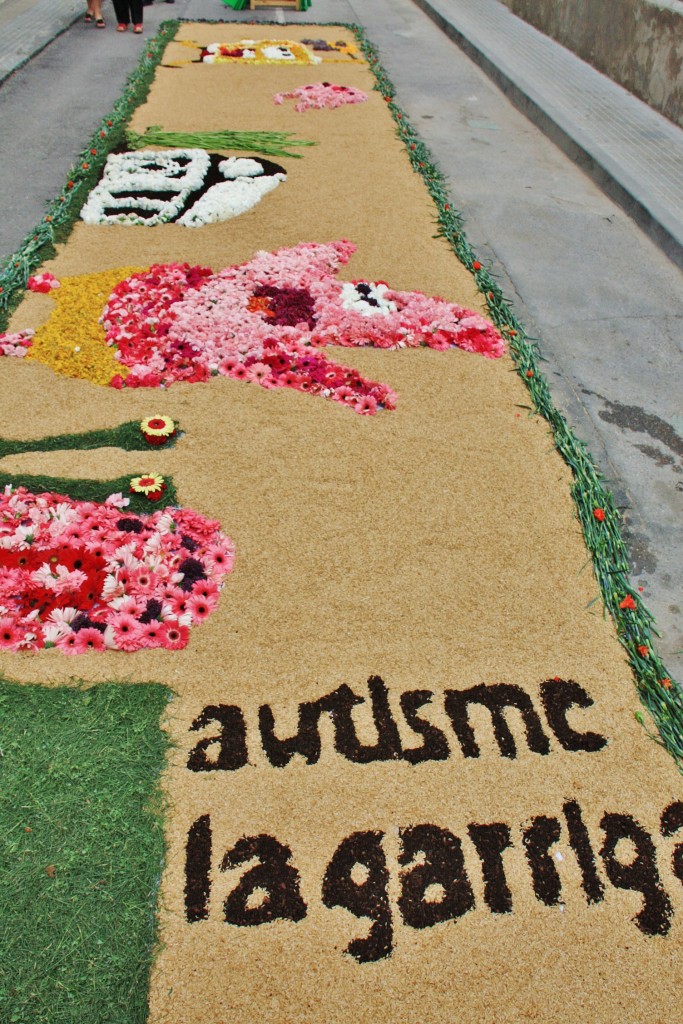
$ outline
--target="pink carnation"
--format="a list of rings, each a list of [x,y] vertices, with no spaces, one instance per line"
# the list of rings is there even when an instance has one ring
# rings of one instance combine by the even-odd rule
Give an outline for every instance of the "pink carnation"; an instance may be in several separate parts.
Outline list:
[[[32,291],[40,293],[48,293],[52,290],[60,287],[60,282],[55,276],[48,272],[29,277],[27,284],[28,288]]]

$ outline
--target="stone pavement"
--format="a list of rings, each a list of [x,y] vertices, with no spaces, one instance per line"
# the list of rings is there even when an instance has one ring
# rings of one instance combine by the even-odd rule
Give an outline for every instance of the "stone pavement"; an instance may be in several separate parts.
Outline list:
[[[306,14],[286,14],[287,21],[355,21],[365,26],[397,88],[399,101],[452,182],[453,202],[464,214],[468,235],[479,256],[496,275],[531,333],[539,337],[555,402],[590,449],[624,509],[626,536],[635,576],[663,634],[659,648],[671,673],[683,680],[683,615],[681,609],[681,514],[683,503],[683,411],[682,407],[683,281],[680,271],[683,216],[683,132],[547,38],[513,16],[498,0],[316,0]],[[0,77],[27,60],[31,24],[38,54],[0,85],[0,207],[0,259],[14,251],[66,177],[68,169],[118,95],[145,38],[115,34],[113,8],[104,0],[105,32],[82,25],[85,0],[0,0]],[[279,8],[236,13],[217,0],[180,0],[171,7],[158,1],[143,11],[147,35],[166,17],[240,21],[286,20]],[[624,213],[626,208],[650,234],[650,238]],[[543,127],[544,135],[517,107]]]

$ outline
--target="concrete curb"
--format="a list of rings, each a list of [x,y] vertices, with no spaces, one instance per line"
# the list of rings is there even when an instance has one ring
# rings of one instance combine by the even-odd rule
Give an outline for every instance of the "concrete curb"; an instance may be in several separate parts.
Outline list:
[[[82,0],[61,0],[57,3],[52,0],[40,0],[35,4],[10,20],[3,27],[3,37],[0,46],[0,85],[11,75],[22,67],[43,50],[56,38],[82,18],[85,8]]]

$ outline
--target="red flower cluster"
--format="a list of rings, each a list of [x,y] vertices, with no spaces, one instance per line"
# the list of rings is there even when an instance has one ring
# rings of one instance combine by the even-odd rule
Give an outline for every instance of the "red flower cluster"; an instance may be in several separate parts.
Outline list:
[[[106,562],[102,547],[92,549],[74,548],[69,542],[52,547],[39,550],[32,548],[18,551],[0,550],[0,564],[3,569],[22,570],[22,589],[17,598],[19,612],[24,617],[36,612],[41,621],[56,609],[75,607],[82,612],[89,612],[98,600],[107,574]],[[86,577],[77,587],[60,592],[39,583],[33,574],[46,564],[65,567],[70,574],[77,570]]]

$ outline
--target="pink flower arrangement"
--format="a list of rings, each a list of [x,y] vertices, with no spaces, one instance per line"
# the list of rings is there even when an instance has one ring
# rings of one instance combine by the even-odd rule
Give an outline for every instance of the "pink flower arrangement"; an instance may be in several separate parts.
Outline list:
[[[123,497],[117,494],[105,503],[79,501],[54,493],[35,494],[22,487],[13,490],[9,485],[0,496],[0,650],[29,651],[55,647],[67,655],[109,649],[128,651],[159,647],[175,650],[187,645],[191,627],[202,623],[216,607],[220,589],[235,560],[232,541],[220,532],[218,523],[188,509],[171,509],[140,515],[122,511]]]
[[[360,90],[349,86],[337,85],[327,82],[320,82],[303,86],[288,92],[277,93],[274,97],[274,104],[282,105],[285,99],[298,100],[294,109],[298,112],[304,112],[311,109],[333,109],[344,105],[365,102],[368,98],[367,94]]]
[[[39,293],[48,293],[52,290],[60,287],[60,282],[55,276],[48,272],[29,277],[27,285],[31,291]]]
[[[19,332],[8,333],[0,335],[0,354],[7,356],[11,356],[20,358],[25,356],[32,343],[33,336],[35,332],[31,329],[27,329]]]
[[[477,313],[419,292],[398,292],[382,282],[340,282],[335,275],[356,249],[348,240],[330,244],[306,243],[272,252],[260,252],[249,262],[213,274],[209,269],[181,264],[156,265],[121,282],[112,292],[101,318],[109,345],[116,347],[116,358],[129,369],[128,376],[116,375],[110,383],[115,387],[157,387],[178,381],[197,382],[218,375],[249,381],[266,388],[287,387],[319,395],[343,403],[362,415],[396,407],[396,394],[386,385],[365,379],[357,371],[334,363],[317,350],[327,345],[397,349],[423,345],[439,350],[457,347],[495,359],[504,353],[504,341],[490,322]]]

